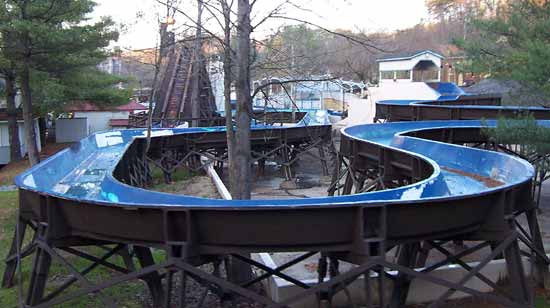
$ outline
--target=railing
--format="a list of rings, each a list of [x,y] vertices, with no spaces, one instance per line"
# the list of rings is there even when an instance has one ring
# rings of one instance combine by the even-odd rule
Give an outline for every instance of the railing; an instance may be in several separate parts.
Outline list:
[[[219,116],[212,117],[202,117],[194,118],[190,117],[180,118],[163,118],[153,117],[152,122],[154,127],[165,127],[169,128],[174,127],[188,123],[192,123],[192,121],[198,121],[200,127],[220,126],[224,126],[226,122],[225,117]],[[251,117],[253,119],[258,123],[269,125],[288,123],[296,123],[303,119],[307,112],[276,111],[278,112],[254,112]],[[147,122],[148,118],[147,113],[142,112],[142,113],[133,114],[129,115],[129,121],[128,126],[131,128],[143,128],[147,127]]]
[[[154,127],[176,127],[182,125],[186,123],[190,124],[193,121],[198,121],[200,127],[221,126],[225,125],[225,117],[217,116],[215,117],[202,117],[194,118],[190,117],[182,118],[161,118],[153,117],[152,122]],[[129,122],[128,126],[131,128],[143,128],[147,127],[147,123],[148,117],[146,113],[137,113],[129,116]]]

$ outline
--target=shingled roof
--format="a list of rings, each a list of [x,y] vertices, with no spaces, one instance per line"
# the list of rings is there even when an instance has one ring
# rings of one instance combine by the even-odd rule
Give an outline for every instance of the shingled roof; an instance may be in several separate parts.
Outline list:
[[[397,54],[388,55],[379,59],[377,59],[377,62],[391,61],[408,60],[421,55],[427,53],[431,54],[442,59],[444,58],[444,56],[437,52],[430,50],[420,50],[418,51],[408,52]]]
[[[82,112],[105,111],[129,111],[129,112],[141,110],[147,110],[146,107],[138,103],[134,99],[128,103],[123,105],[111,106],[112,105],[104,106],[99,106],[89,101],[85,101],[76,103],[66,107],[63,109],[67,112]]]

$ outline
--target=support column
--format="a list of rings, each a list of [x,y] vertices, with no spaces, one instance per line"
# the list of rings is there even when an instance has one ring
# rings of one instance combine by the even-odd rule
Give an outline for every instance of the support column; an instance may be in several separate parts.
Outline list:
[[[531,294],[527,285],[524,272],[518,243],[517,239],[510,243],[504,251],[505,258],[508,275],[511,285],[511,290],[514,290],[511,293],[513,300],[519,303],[529,304],[531,301]]]
[[[390,302],[390,307],[395,308],[404,307],[406,302],[411,282],[411,279],[405,274],[399,272],[394,282],[393,290],[392,295]],[[420,245],[419,243],[412,243],[401,246],[400,253],[398,259],[398,264],[410,268],[414,268],[417,262],[417,258]]]
[[[547,290],[550,290],[550,274],[547,261],[535,251],[534,256],[534,264],[535,268],[531,271],[534,273],[534,278],[537,284]],[[533,208],[525,212],[525,213],[529,227],[530,235],[531,233],[532,244],[539,252],[544,253],[545,251],[542,239],[541,233],[536,214],[537,208]]]
[[[14,284],[14,280],[17,268],[17,251],[21,250],[27,227],[28,224],[22,219],[19,216],[18,225],[14,233],[12,243],[9,251],[5,261],[6,265],[3,276],[1,287],[4,288],[11,288]],[[17,228],[19,229],[19,234],[17,234]]]
[[[32,272],[30,280],[29,291],[27,295],[26,304],[33,306],[39,304],[43,298],[48,276],[51,263],[51,256],[43,249],[39,247],[36,252],[35,255]]]
[[[161,278],[157,271],[152,273],[148,274],[141,277],[146,283],[148,287],[152,297],[153,301],[153,308],[161,308],[163,301],[163,290],[162,285]],[[149,248],[138,246],[134,246],[134,250],[136,257],[137,257],[141,267],[143,268],[154,265],[154,261],[153,257]]]

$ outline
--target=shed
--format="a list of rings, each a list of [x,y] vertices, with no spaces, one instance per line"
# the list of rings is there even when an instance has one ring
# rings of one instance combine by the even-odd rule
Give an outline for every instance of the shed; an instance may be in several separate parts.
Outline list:
[[[11,160],[10,153],[10,142],[8,124],[8,118],[7,113],[4,109],[0,109],[0,165],[8,164]],[[25,140],[24,123],[20,113],[18,115],[18,129],[20,148],[21,154],[24,156],[27,152]],[[36,134],[36,142],[39,153],[41,150],[41,145],[39,129],[38,118],[34,118],[34,127]]]
[[[381,84],[390,82],[394,83],[413,82],[437,82],[441,81],[441,64],[444,56],[436,52],[429,50],[425,50],[419,51],[385,57],[377,60],[379,64],[379,79]]]
[[[87,131],[90,134],[100,131],[110,130],[114,128],[126,128],[126,125],[120,125],[128,122],[129,115],[137,112],[141,112],[147,110],[147,108],[133,100],[126,104],[117,106],[99,106],[89,101],[81,102],[66,107],[64,111],[68,113],[72,113],[72,118],[86,118],[88,127]]]

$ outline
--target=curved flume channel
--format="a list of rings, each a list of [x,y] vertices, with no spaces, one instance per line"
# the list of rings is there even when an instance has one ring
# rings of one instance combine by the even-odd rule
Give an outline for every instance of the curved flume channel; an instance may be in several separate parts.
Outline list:
[[[427,200],[465,198],[501,190],[530,181],[534,173],[533,168],[528,162],[510,155],[413,137],[405,135],[411,132],[428,129],[471,128],[496,125],[495,121],[424,121],[358,125],[342,129],[342,134],[350,139],[383,148],[390,148],[419,158],[431,166],[433,172],[428,177],[409,185],[396,188],[352,195],[304,199],[266,200],[223,200],[209,199],[150,191],[122,183],[113,177],[113,170],[120,161],[125,151],[134,140],[145,137],[145,130],[124,130],[94,134],[71,147],[60,152],[23,173],[16,178],[16,185],[21,189],[70,200],[108,206],[137,207],[235,208],[290,207],[331,207],[361,205],[383,202],[390,203],[405,203]],[[186,129],[159,129],[153,131],[153,138],[165,138],[200,131],[223,131],[223,128],[190,128]],[[541,125],[550,126],[550,121],[539,121]]]
[[[378,267],[380,260],[368,259],[374,253],[385,258],[386,248],[429,240],[448,240],[501,241],[512,284],[518,301],[527,302],[528,292],[519,290],[524,283],[515,232],[510,231],[510,214],[525,210],[531,203],[531,185],[535,172],[531,163],[511,155],[437,141],[437,134],[451,130],[462,133],[461,143],[467,144],[477,137],[469,131],[495,126],[497,121],[479,121],[482,117],[496,119],[501,107],[455,106],[444,96],[445,104],[432,106],[411,101],[387,102],[377,105],[377,115],[392,112],[408,121],[424,115],[419,109],[442,111],[431,113],[439,120],[427,121],[395,122],[357,125],[342,129],[339,163],[349,162],[344,188],[352,176],[352,166],[377,171],[385,178],[390,169],[388,182],[408,184],[394,188],[347,195],[349,186],[341,190],[344,195],[297,199],[263,200],[220,200],[156,192],[125,184],[125,174],[137,170],[129,167],[140,153],[147,132],[142,129],[113,131],[94,134],[27,170],[15,179],[19,188],[21,221],[30,221],[47,226],[46,241],[59,248],[102,244],[133,245],[141,251],[156,248],[164,249],[168,256],[166,265],[150,263],[147,268],[181,266],[180,261],[175,262],[172,257],[193,261],[195,257],[251,253],[305,251],[331,253],[358,264],[368,273]],[[176,149],[195,135],[208,135],[223,145],[224,127],[153,130],[152,150]],[[262,146],[274,135],[285,136],[277,143],[296,137],[299,141],[313,131],[330,132],[331,125],[311,123],[302,122],[291,127],[257,126],[252,128]],[[45,279],[33,274],[30,285],[45,284]],[[537,112],[548,120],[549,110],[530,110],[538,119]],[[49,267],[49,261],[45,259],[34,268]],[[56,298],[43,304],[62,303],[64,298]],[[15,275],[15,263],[11,263],[8,275]],[[538,120],[538,124],[550,127],[550,121]],[[43,299],[39,292],[34,295],[37,302]],[[470,116],[478,120],[463,120]],[[160,276],[156,284],[161,288]]]
[[[435,92],[439,94],[438,98],[434,100],[404,99],[394,100],[380,100],[376,102],[376,107],[375,122],[381,120],[394,122],[399,121],[455,120],[466,120],[495,119],[499,117],[513,117],[519,114],[529,114],[540,120],[546,119],[550,119],[550,109],[542,106],[502,106],[500,97],[491,94],[479,95],[468,93],[454,84],[441,82],[433,85]]]

